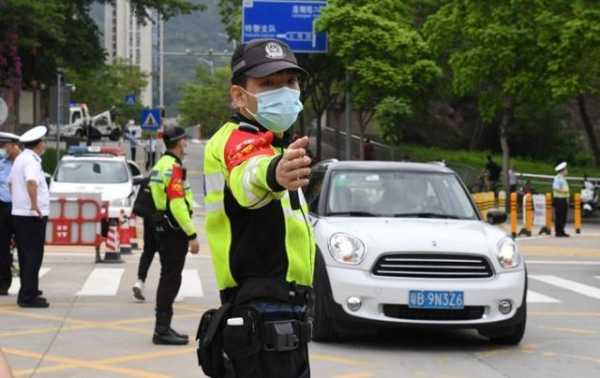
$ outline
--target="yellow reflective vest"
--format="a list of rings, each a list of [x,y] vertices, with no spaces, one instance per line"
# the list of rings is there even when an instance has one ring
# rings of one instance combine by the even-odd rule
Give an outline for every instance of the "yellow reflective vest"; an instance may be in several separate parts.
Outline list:
[[[274,139],[273,134],[256,125],[248,123],[229,122],[222,126],[207,143],[205,149],[204,166],[206,221],[205,228],[211,253],[218,286],[221,291],[241,285],[249,278],[267,279],[274,282],[311,287],[313,279],[315,244],[312,228],[308,219],[308,207],[300,189],[298,193],[301,207],[295,211],[291,205],[289,192],[277,184],[275,177],[275,168],[284,149],[273,146]]]

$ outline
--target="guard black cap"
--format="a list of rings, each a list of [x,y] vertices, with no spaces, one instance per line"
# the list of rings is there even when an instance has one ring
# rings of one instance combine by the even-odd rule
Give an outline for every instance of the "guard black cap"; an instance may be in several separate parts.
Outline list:
[[[276,39],[256,39],[238,46],[232,57],[231,65],[232,75],[232,81],[236,78],[243,74],[250,77],[257,78],[261,78],[266,77],[274,73],[289,69],[297,71],[303,75],[307,72],[300,67],[294,54],[286,43]]]
[[[171,126],[165,128],[162,134],[163,139],[166,143],[170,143],[175,142],[179,140],[187,138],[187,136],[184,129],[180,127],[175,126]]]

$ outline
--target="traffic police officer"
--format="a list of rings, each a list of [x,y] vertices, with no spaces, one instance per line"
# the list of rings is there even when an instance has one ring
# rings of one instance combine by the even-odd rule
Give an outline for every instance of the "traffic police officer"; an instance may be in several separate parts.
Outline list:
[[[566,162],[562,162],[555,167],[556,175],[553,182],[553,193],[555,213],[555,233],[556,237],[570,237],[565,231],[565,227],[567,220],[570,192],[569,185],[566,179],[566,175],[568,174]]]
[[[11,270],[13,261],[10,247],[14,231],[13,231],[11,211],[11,195],[8,183],[8,178],[14,161],[20,152],[18,144],[20,138],[15,134],[0,132],[0,295],[7,295],[12,282],[12,272]]]
[[[277,40],[256,40],[239,46],[232,58],[232,81],[230,95],[237,112],[232,120],[221,127],[206,145],[204,164],[205,182],[206,230],[222,302],[234,305],[224,331],[224,350],[232,363],[236,377],[264,377],[293,378],[310,376],[307,345],[311,327],[307,319],[307,307],[310,303],[314,265],[315,243],[308,217],[308,209],[300,188],[308,183],[310,159],[306,154],[308,137],[297,139],[284,150],[283,133],[290,128],[303,108],[300,98],[299,76],[304,73],[287,45]],[[256,312],[257,316],[247,315]]]
[[[47,131],[45,126],[37,126],[24,133],[19,140],[25,147],[24,151],[16,158],[9,177],[9,181],[11,188],[13,224],[15,232],[20,272],[21,287],[18,296],[18,305],[22,307],[37,307],[42,308],[50,306],[39,289],[39,271],[41,267],[43,258],[47,219],[49,214],[49,193],[41,163],[41,157],[45,150],[44,137]]]
[[[193,195],[190,187],[186,181],[186,172],[182,163],[187,147],[187,140],[184,129],[176,126],[164,129],[163,138],[167,151],[152,169],[149,185],[152,197],[157,213],[153,220],[157,232],[161,270],[156,302],[156,324],[153,339],[153,344],[184,345],[188,343],[188,336],[177,333],[171,327],[171,321],[173,314],[173,302],[180,288],[186,255],[189,247],[192,254],[198,253],[199,247],[195,226],[192,221],[192,216]]]

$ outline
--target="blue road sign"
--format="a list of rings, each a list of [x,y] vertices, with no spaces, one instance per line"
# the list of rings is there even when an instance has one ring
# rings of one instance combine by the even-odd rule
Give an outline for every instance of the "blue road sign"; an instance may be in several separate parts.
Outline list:
[[[322,32],[316,32],[315,25],[321,11],[327,4],[327,0],[243,0],[242,41],[245,43],[258,38],[275,38],[286,42],[295,53],[326,53],[328,49],[327,34]]]
[[[157,107],[153,109],[143,109],[141,113],[141,128],[145,130],[158,130],[161,125],[161,111]]]
[[[125,96],[125,104],[127,105],[131,105],[131,106],[135,105],[136,101],[136,95],[132,94]]]

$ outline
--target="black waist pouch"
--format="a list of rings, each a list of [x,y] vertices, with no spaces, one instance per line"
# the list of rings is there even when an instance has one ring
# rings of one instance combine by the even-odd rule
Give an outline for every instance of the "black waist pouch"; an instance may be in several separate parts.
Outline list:
[[[231,306],[230,304],[224,304],[218,309],[212,309],[205,312],[202,317],[198,328],[196,337],[197,343],[197,352],[198,362],[206,376],[217,378],[222,378],[225,374],[225,363],[223,355],[223,322],[226,318]]]

